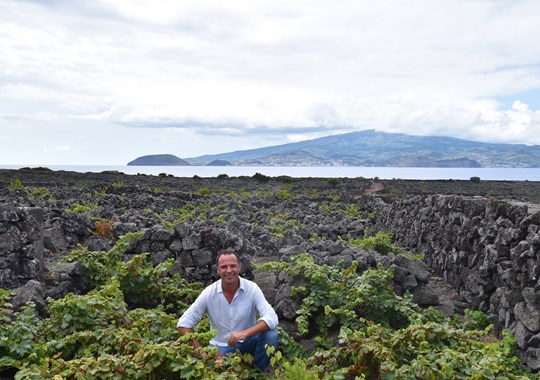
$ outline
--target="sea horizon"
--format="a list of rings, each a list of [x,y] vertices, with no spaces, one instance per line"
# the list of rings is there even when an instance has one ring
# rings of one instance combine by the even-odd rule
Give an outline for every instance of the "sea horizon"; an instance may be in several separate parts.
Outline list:
[[[8,165],[0,164],[0,168],[15,170],[28,167],[32,168],[45,167],[55,171],[65,171],[98,173],[106,171],[116,171],[130,175],[144,174],[149,175],[157,175],[161,174],[172,175],[176,177],[214,177],[225,174],[231,177],[244,176],[252,176],[257,173],[272,177],[283,176],[288,176],[296,178],[309,177],[334,178],[355,178],[359,177],[370,178],[377,177],[381,179],[440,180],[467,180],[473,177],[478,177],[482,180],[535,181],[540,181],[540,168],[436,168],[414,167],[378,167],[326,166],[322,167],[270,166],[138,166],[116,165]]]

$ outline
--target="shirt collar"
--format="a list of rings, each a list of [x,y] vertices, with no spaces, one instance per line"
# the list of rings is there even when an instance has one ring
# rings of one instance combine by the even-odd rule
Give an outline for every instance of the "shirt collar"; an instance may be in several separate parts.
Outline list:
[[[239,277],[239,290],[241,290],[245,291],[245,281],[240,275]],[[217,292],[219,293],[223,293],[222,282],[222,281],[220,278],[217,283],[217,288],[218,288]]]

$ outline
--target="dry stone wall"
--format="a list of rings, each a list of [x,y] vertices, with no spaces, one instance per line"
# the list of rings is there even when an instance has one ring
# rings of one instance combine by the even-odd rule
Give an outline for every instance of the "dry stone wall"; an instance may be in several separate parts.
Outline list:
[[[371,197],[363,199],[369,209],[376,210],[376,225],[380,228],[393,233],[397,243],[414,250],[425,253],[426,263],[458,291],[473,308],[488,313],[499,329],[506,328],[517,338],[518,354],[531,368],[540,369],[540,209],[536,206],[478,197],[432,195],[388,199]]]
[[[352,201],[361,203],[364,210],[375,215],[375,220],[354,220],[344,219],[323,221],[324,214],[310,215],[319,208],[305,202],[294,202],[295,209],[288,209],[292,217],[303,222],[303,227],[292,231],[280,242],[255,224],[262,210],[280,206],[281,199],[268,200],[260,209],[254,204],[245,204],[245,209],[252,206],[253,212],[243,214],[225,225],[212,221],[176,224],[173,231],[135,214],[127,220],[113,224],[112,232],[115,238],[127,232],[145,230],[145,235],[128,254],[148,252],[156,263],[172,257],[175,261],[172,271],[196,280],[209,280],[214,271],[215,253],[224,248],[239,251],[249,278],[251,274],[250,259],[277,255],[279,259],[290,253],[308,252],[328,263],[341,259],[365,262],[367,268],[378,262],[395,267],[395,289],[410,290],[419,301],[427,293],[422,291],[429,275],[427,271],[419,271],[401,256],[377,258],[367,253],[357,252],[339,244],[337,236],[362,236],[365,229],[372,231],[376,228],[394,233],[397,243],[413,251],[425,253],[426,263],[458,291],[472,307],[486,312],[495,322],[498,329],[506,328],[516,337],[520,355],[530,368],[540,369],[540,209],[529,205],[484,198],[449,195],[418,196],[387,198],[376,196],[365,196]],[[49,272],[43,265],[44,252],[53,253],[81,241],[93,250],[107,250],[113,243],[107,239],[85,236],[90,217],[34,207],[15,207],[4,205],[0,207],[0,287],[13,289],[25,286],[31,288],[21,302],[35,296],[58,298],[75,289],[84,289],[82,270],[75,264],[66,264]],[[327,242],[306,243],[314,233],[327,237]],[[288,308],[281,308],[281,315],[286,316]],[[424,304],[437,304],[434,300]]]
[[[7,205],[0,205],[0,288],[15,288],[40,277],[43,266],[43,212],[41,208],[17,208]]]

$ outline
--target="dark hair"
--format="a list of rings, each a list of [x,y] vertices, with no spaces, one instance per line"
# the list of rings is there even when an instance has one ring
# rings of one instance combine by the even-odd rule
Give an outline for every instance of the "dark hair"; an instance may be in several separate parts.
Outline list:
[[[231,251],[223,251],[218,254],[216,261],[216,265],[219,266],[219,260],[221,256],[226,255],[234,255],[237,259],[238,264],[240,265],[240,260],[238,256],[235,252]]]

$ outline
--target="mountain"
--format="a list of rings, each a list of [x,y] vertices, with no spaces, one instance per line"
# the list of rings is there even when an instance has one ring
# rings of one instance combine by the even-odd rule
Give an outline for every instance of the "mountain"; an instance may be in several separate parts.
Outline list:
[[[174,155],[170,154],[159,154],[155,155],[148,155],[139,157],[132,161],[127,164],[129,166],[189,166],[190,163]]]
[[[231,165],[278,166],[365,166],[388,167],[512,167],[535,168],[540,167],[540,146],[530,146],[522,144],[498,144],[477,142],[448,137],[426,136],[415,136],[399,133],[389,133],[372,130],[366,130],[294,143],[213,155],[207,155],[184,159],[192,165],[205,165],[215,160],[227,160]]]

